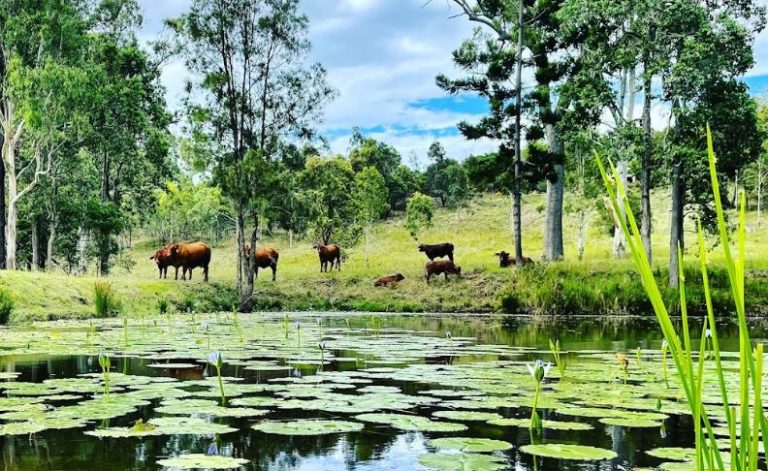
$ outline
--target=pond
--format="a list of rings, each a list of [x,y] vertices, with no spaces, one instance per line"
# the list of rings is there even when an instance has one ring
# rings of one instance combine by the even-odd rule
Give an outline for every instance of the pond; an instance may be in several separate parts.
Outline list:
[[[602,318],[542,319],[497,316],[308,314],[171,315],[145,319],[53,322],[0,330],[0,432],[5,470],[247,469],[356,470],[637,469],[641,468],[694,469],[688,450],[693,447],[692,422],[669,357],[665,370],[661,352],[661,334],[653,319]],[[553,361],[549,339],[559,339],[564,373],[554,364],[543,379],[537,409],[543,420],[543,433],[533,435],[529,426],[536,382],[528,368],[536,360]],[[703,399],[717,425],[722,425],[722,407],[710,360],[706,360],[708,390]],[[725,322],[718,329],[723,350],[737,350],[737,326]],[[737,388],[737,353],[726,353],[725,364],[728,382]],[[753,340],[766,338],[768,323],[755,319],[751,331]],[[221,352],[221,382],[209,359],[211,352]],[[701,324],[691,326],[696,339],[701,335]]]

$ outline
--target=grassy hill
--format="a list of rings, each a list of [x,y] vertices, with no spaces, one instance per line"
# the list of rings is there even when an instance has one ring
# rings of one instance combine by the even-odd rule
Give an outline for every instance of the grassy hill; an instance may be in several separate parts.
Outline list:
[[[591,215],[584,260],[577,261],[576,237],[580,215],[568,212],[564,221],[566,262],[541,264],[518,271],[499,268],[493,253],[502,250],[513,251],[510,224],[510,198],[499,195],[484,195],[473,200],[466,209],[437,211],[434,226],[422,235],[421,240],[427,243],[449,241],[456,245],[456,262],[462,266],[464,276],[459,280],[434,279],[428,287],[422,277],[426,259],[397,218],[375,225],[367,259],[362,245],[345,249],[347,258],[341,272],[320,273],[317,255],[308,240],[295,241],[292,246],[282,237],[268,238],[263,242],[281,250],[277,282],[271,282],[271,271],[261,271],[256,290],[256,308],[264,310],[335,310],[433,312],[520,312],[562,314],[649,313],[649,306],[630,261],[611,258],[611,236],[598,222],[597,210]],[[124,313],[135,315],[155,314],[158,299],[166,298],[179,309],[193,304],[200,310],[230,310],[235,302],[235,251],[233,242],[214,247],[209,283],[203,283],[200,269],[192,282],[158,280],[156,266],[149,258],[155,248],[139,241],[128,254],[135,264],[130,271],[118,270],[108,279],[122,300]],[[92,294],[95,277],[73,277],[54,273],[4,272],[0,276],[0,285],[10,290],[15,302],[14,320],[84,317],[93,315]],[[768,303],[766,240],[755,227],[749,239],[748,286],[750,312],[759,314]],[[524,197],[524,252],[538,261],[543,248],[544,195],[535,194]],[[668,250],[667,197],[662,192],[654,195],[654,255],[660,279],[665,279]],[[703,307],[696,259],[695,235],[691,223],[686,235],[690,244],[686,261],[690,266],[688,293],[695,311]],[[728,308],[730,300],[724,273],[719,267],[720,250],[712,250],[712,265],[716,305]],[[373,288],[372,283],[377,277],[396,272],[404,274],[406,279],[394,288]],[[676,302],[676,292],[666,292],[670,305]],[[566,208],[571,206],[573,196],[567,196]]]

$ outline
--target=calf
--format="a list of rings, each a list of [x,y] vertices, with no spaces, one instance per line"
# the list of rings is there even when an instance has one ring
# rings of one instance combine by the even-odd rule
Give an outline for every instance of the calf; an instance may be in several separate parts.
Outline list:
[[[451,243],[442,243],[440,244],[435,244],[431,245],[423,244],[419,244],[418,249],[420,252],[424,252],[432,262],[435,258],[449,257],[448,258],[452,263],[454,260],[453,256],[454,254],[454,245]]]
[[[510,254],[504,251],[493,254],[500,259],[500,267],[503,268],[516,265],[516,258],[511,256]],[[535,263],[531,258],[523,256],[522,259],[523,265],[532,265]]]
[[[425,269],[425,277],[428,284],[432,275],[438,275],[443,274],[447,280],[449,274],[455,274],[460,277],[461,275],[461,267],[456,265],[451,261],[431,261],[426,264]]]
[[[156,262],[159,272],[159,279],[167,279],[167,270],[169,266],[173,266],[175,269],[175,279],[178,279],[178,269],[180,265],[172,256],[170,249],[173,244],[168,244],[162,248],[157,250],[149,259]]]
[[[391,287],[395,285],[400,281],[401,281],[405,278],[402,274],[398,273],[396,274],[382,277],[377,280],[374,284],[375,287]]]
[[[271,268],[273,273],[272,282],[276,281],[276,274],[279,257],[279,253],[276,249],[269,247],[257,247],[255,251],[255,256],[254,260],[255,266],[255,277],[258,278],[258,274],[259,268]],[[250,257],[254,255],[249,245],[245,245],[244,251],[246,259],[250,261]]]
[[[321,268],[321,272],[328,272],[328,264],[330,264],[330,270],[332,271],[335,265],[338,271],[340,271],[341,263],[341,249],[337,244],[324,245],[318,242],[314,247],[317,251],[319,256]]]
[[[182,280],[186,280],[186,274],[189,270],[189,279],[192,280],[192,270],[197,267],[202,267],[204,275],[204,281],[208,281],[209,266],[211,258],[211,250],[204,242],[198,242],[189,244],[181,243],[176,243],[171,245],[170,250],[171,255],[182,267]]]

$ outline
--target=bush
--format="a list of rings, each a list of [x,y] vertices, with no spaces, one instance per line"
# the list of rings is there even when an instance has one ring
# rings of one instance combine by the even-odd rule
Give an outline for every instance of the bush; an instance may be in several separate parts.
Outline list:
[[[6,325],[9,323],[12,312],[14,307],[14,303],[12,298],[9,292],[4,289],[0,289],[0,325]]]
[[[120,301],[112,286],[109,282],[102,281],[94,283],[93,298],[96,317],[100,318],[113,317],[119,313],[120,309]]]
[[[187,313],[191,313],[196,309],[197,303],[196,299],[193,295],[187,294],[175,303],[176,307],[179,312]]]

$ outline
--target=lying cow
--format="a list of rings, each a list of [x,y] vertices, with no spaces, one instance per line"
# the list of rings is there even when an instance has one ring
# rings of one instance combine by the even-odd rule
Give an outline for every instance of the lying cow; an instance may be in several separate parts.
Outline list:
[[[269,247],[257,247],[255,251],[255,277],[258,278],[258,274],[259,268],[271,268],[273,274],[272,281],[276,281],[276,274],[279,257],[279,253],[276,249]],[[250,261],[251,254],[253,255],[250,245],[245,245],[244,252],[246,259]]]
[[[431,262],[436,258],[448,257],[451,262],[455,261],[453,257],[454,253],[454,245],[451,243],[443,243],[439,244],[432,244],[434,245],[420,244],[418,246],[418,250],[425,253]]]
[[[338,271],[340,271],[341,263],[341,249],[337,244],[324,245],[318,242],[314,247],[317,251],[319,256],[321,268],[321,272],[328,272],[328,267],[329,263],[331,272],[335,265]]]
[[[375,287],[391,287],[395,285],[400,281],[401,281],[405,278],[402,274],[398,273],[396,274],[382,277],[373,283]]]
[[[149,259],[156,262],[159,272],[159,279],[167,279],[167,270],[169,266],[173,266],[175,269],[175,279],[178,279],[178,269],[180,265],[171,255],[170,249],[172,244],[168,244],[162,248],[157,250]]]
[[[461,267],[456,265],[451,261],[431,261],[426,264],[425,269],[425,277],[428,284],[432,275],[438,275],[443,274],[447,280],[449,274],[455,274],[460,277],[461,275]]]
[[[192,280],[192,272],[193,268],[202,267],[204,275],[204,281],[208,282],[209,267],[211,256],[211,250],[208,245],[202,242],[188,244],[184,243],[175,243],[170,246],[171,257],[182,267],[182,280],[186,280],[186,273],[189,272],[189,280]]]
[[[504,251],[500,251],[502,252],[495,253],[494,256],[498,257],[500,261],[500,267],[503,268],[516,265],[516,258],[512,256],[508,253]],[[531,265],[535,264],[531,258],[523,256],[525,257],[522,257],[523,265]]]

